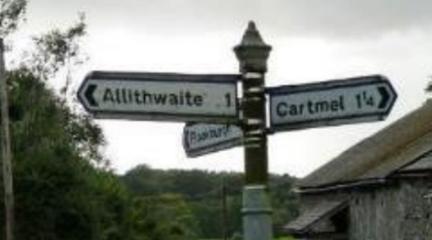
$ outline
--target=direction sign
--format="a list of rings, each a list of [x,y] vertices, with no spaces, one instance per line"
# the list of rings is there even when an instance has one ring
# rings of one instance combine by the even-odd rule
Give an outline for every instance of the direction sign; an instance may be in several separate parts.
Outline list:
[[[382,120],[389,114],[397,97],[397,95],[390,83],[386,78],[380,75],[373,75],[371,76],[360,77],[341,80],[336,80],[302,85],[284,86],[273,88],[268,91],[270,96],[270,107],[271,129],[276,131],[281,130],[301,129],[308,128],[335,125]]]
[[[238,121],[237,92],[237,85],[238,75],[203,75],[156,73],[111,72],[90,72],[78,90],[78,98],[87,110],[97,118],[143,120],[189,121],[212,122],[233,122]]]
[[[197,157],[205,154],[214,152],[238,146],[242,144],[242,138],[243,134],[241,128],[235,125],[225,124],[216,124],[194,123],[189,123],[184,127],[183,136],[183,145],[186,153],[188,157]]]

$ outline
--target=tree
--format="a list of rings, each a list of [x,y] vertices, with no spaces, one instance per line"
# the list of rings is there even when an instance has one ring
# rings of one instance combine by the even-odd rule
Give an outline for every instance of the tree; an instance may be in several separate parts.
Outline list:
[[[286,175],[278,176],[272,175],[270,178],[270,187],[271,191],[270,193],[273,209],[273,221],[274,235],[277,237],[286,235],[283,230],[283,226],[293,219],[298,215],[299,211],[299,202],[298,195],[292,190],[295,179],[285,174]]]
[[[96,126],[89,123],[87,118],[82,118],[74,114],[70,110],[52,91],[47,89],[45,84],[25,69],[9,72],[9,82],[11,86],[11,107],[13,150],[15,162],[14,173],[15,179],[17,239],[122,239],[111,237],[116,234],[122,235],[108,230],[115,226],[121,226],[123,210],[119,205],[125,205],[126,197],[121,185],[113,175],[103,169],[96,169],[88,156],[97,153],[91,153],[93,148],[82,148],[84,144],[100,144],[102,140],[101,130]],[[83,154],[84,149],[90,152]]]
[[[16,30],[19,24],[23,19],[26,10],[27,2],[26,0],[1,0],[0,3],[0,39],[5,37]]]
[[[70,60],[79,57],[77,40],[85,33],[85,24],[81,21],[65,31],[56,30],[35,39],[36,51],[29,55],[31,60],[24,61],[19,68],[8,72],[8,85],[10,101],[10,111],[13,144],[15,188],[16,210],[16,239],[46,240],[55,239],[88,239],[113,240],[128,237],[127,212],[129,196],[117,177],[105,168],[96,167],[105,161],[99,150],[104,141],[101,129],[87,116],[76,112],[69,107],[64,96],[59,96],[47,86],[47,79],[52,78],[68,64],[76,64]],[[8,34],[15,30],[25,8],[25,1],[3,1],[0,17],[2,33]]]
[[[33,38],[35,45],[35,51],[27,55],[29,56],[22,64],[34,74],[42,80],[54,79],[61,70],[66,70],[66,74],[64,74],[65,82],[61,92],[65,98],[68,92],[71,80],[71,75],[73,68],[80,65],[85,62],[86,58],[80,50],[80,40],[86,33],[85,15],[81,13],[77,22],[71,27],[64,30],[54,29],[43,35]]]
[[[185,201],[181,195],[168,193],[160,195],[147,197],[141,197],[135,198],[134,205],[134,213],[132,219],[134,224],[133,228],[138,234],[136,235],[146,235],[149,240],[163,240],[167,239],[174,240],[190,240],[197,239],[198,227],[189,205]]]
[[[146,199],[163,195],[168,193],[177,195],[182,197],[190,210],[197,225],[197,232],[201,238],[218,238],[222,237],[222,198],[221,189],[223,180],[226,184],[227,188],[228,235],[231,236],[242,231],[242,217],[241,213],[242,203],[242,198],[243,174],[227,172],[218,173],[196,170],[159,170],[143,165],[135,168],[126,173],[122,178],[126,185],[133,195]],[[275,233],[277,235],[282,235],[281,226],[286,224],[290,220],[297,215],[297,196],[292,190],[292,184],[295,179],[288,175],[271,175],[270,180],[270,191],[272,198]],[[162,210],[169,205],[160,205],[158,208]],[[146,214],[139,214],[143,216]]]
[[[67,240],[84,239],[94,240],[147,239],[152,240],[159,239],[186,240],[195,239],[195,222],[188,205],[180,195],[165,194],[146,198],[131,196],[117,176],[106,167],[107,161],[99,151],[104,142],[102,131],[89,116],[75,111],[67,101],[67,94],[58,95],[47,86],[47,79],[58,78],[58,74],[66,68],[80,63],[79,39],[85,34],[85,25],[82,17],[77,24],[66,30],[53,30],[46,34],[35,38],[35,50],[28,55],[19,68],[8,72],[8,84],[10,92],[10,110],[13,139],[13,152],[15,156],[14,168],[16,200],[16,235],[18,239],[43,240],[63,239]],[[68,80],[62,92],[66,94],[68,87]]]

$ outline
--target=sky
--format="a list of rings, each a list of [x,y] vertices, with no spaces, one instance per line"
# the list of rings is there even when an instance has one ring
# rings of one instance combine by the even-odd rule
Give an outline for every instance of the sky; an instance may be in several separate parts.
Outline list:
[[[398,93],[398,100],[386,121],[276,133],[269,137],[269,172],[302,177],[326,163],[346,149],[390,124],[397,119],[420,106],[429,97],[424,91],[432,73],[432,1],[428,0],[267,0],[204,0],[200,1],[184,0],[29,0],[27,21],[13,37],[15,46],[25,47],[30,36],[55,28],[65,28],[76,21],[79,12],[85,12],[89,33],[83,40],[83,49],[90,60],[74,75],[73,86],[77,88],[89,70],[200,73],[238,73],[238,63],[232,49],[238,44],[249,20],[255,21],[264,41],[272,46],[268,64],[269,71],[266,76],[266,86],[274,86],[315,82],[373,74],[382,74],[389,78]],[[183,123],[121,121],[117,120],[97,120],[104,130],[107,142],[103,152],[109,157],[116,172],[122,173],[141,163],[156,168],[204,169],[218,171],[244,171],[243,151],[240,147],[192,159],[187,159],[182,146],[182,135]],[[57,79],[50,84],[55,87],[60,84]]]

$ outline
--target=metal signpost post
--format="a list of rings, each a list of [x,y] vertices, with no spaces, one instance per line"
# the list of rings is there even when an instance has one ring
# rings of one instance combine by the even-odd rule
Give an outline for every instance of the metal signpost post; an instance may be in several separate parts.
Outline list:
[[[267,141],[266,128],[266,115],[265,86],[264,75],[267,70],[267,60],[271,47],[265,44],[262,39],[253,22],[250,22],[240,44],[234,48],[235,53],[240,63],[240,70],[242,74],[242,81],[243,97],[241,105],[243,115],[242,124],[244,133],[245,153],[245,174],[246,185],[243,191],[243,234],[245,240],[273,240],[271,215],[272,211],[267,189],[268,177]]]
[[[270,95],[270,107],[271,127],[273,131],[300,129],[315,127],[336,125],[383,120],[389,113],[397,97],[396,93],[389,82],[385,77],[378,75],[372,75],[341,80],[337,80],[308,84],[289,86],[284,86],[273,88],[268,91]]]

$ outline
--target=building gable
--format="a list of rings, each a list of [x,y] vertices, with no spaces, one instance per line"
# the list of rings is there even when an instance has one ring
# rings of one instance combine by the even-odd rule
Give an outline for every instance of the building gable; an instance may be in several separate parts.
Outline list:
[[[379,181],[414,162],[427,153],[432,150],[432,102],[427,101],[424,105],[412,112],[370,137],[353,146],[331,161],[298,182],[299,189],[306,189],[327,187],[362,182]]]

